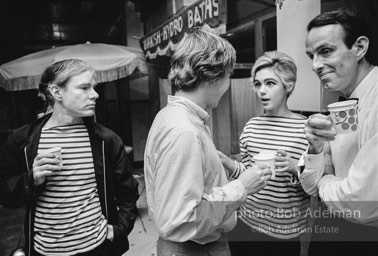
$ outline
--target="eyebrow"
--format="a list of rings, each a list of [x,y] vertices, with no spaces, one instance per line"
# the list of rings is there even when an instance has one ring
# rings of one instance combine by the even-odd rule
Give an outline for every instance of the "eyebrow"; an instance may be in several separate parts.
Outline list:
[[[277,82],[277,80],[273,78],[266,78],[266,79],[262,81],[266,82],[269,81],[273,81]],[[255,79],[253,82],[255,83],[256,82],[261,82],[259,80]]]
[[[95,87],[97,84],[98,83],[83,83],[76,85],[79,86],[87,86],[87,85]]]

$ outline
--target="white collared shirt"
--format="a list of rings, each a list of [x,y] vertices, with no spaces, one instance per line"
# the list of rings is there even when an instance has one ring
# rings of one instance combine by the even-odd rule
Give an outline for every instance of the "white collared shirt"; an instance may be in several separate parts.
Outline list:
[[[313,194],[318,192],[323,201],[330,207],[336,210],[360,210],[360,215],[353,220],[369,225],[378,226],[378,116],[378,67],[374,67],[358,86],[350,97],[359,98],[359,114],[358,112],[359,125],[356,132],[348,134],[338,134],[335,140],[330,143],[332,157],[332,161],[335,171],[335,175],[323,175],[324,170],[325,160],[323,152],[316,155],[304,153],[303,157],[305,166],[304,172],[300,174],[300,179],[303,187],[308,193]]]
[[[144,156],[146,188],[149,212],[157,227],[160,236],[167,240],[181,242],[191,240],[202,244],[218,240],[224,232],[230,231],[236,224],[236,210],[246,199],[246,192],[244,186],[237,180],[229,182],[221,161],[218,156],[210,135],[210,131],[204,122],[209,117],[206,111],[191,101],[183,97],[175,96],[168,96],[168,105],[157,114],[149,133]]]

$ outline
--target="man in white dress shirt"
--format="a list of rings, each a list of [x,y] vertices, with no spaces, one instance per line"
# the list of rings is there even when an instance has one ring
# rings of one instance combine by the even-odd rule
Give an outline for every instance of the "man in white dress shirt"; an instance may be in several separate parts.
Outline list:
[[[171,69],[168,79],[176,92],[174,96],[168,96],[168,105],[158,113],[149,132],[145,152],[145,173],[147,197],[150,215],[155,223],[159,233],[159,238],[157,244],[157,255],[198,255],[231,256],[225,233],[231,230],[236,224],[236,211],[246,199],[248,194],[255,193],[265,186],[271,174],[271,170],[255,166],[248,169],[237,178],[229,183],[221,161],[211,138],[210,130],[206,123],[209,117],[206,109],[216,107],[220,99],[229,87],[231,73],[234,66],[236,57],[234,48],[224,39],[204,29],[195,29],[184,37],[178,45],[171,61]]]
[[[374,66],[372,47],[373,36],[368,24],[354,13],[348,10],[341,9],[332,12],[324,13],[316,17],[309,23],[307,28],[308,34],[305,42],[307,55],[312,59],[313,70],[318,76],[325,90],[336,91],[340,92],[348,98],[358,98],[358,112],[359,125],[357,131],[346,134],[336,134],[329,116],[318,114],[312,115],[307,122],[305,130],[309,145],[308,151],[302,157],[304,167],[300,172],[300,177],[303,188],[310,194],[318,194],[324,203],[323,210],[336,211],[339,218],[331,218],[324,215],[322,219],[318,220],[319,228],[327,229],[332,233],[327,237],[323,234],[314,234],[314,239],[337,240],[342,243],[327,243],[327,249],[320,243],[316,242],[311,245],[313,255],[318,255],[321,251],[323,255],[353,255],[357,252],[361,255],[372,255],[377,252],[378,230],[378,123],[378,67]],[[337,225],[337,231],[333,230],[328,225]]]

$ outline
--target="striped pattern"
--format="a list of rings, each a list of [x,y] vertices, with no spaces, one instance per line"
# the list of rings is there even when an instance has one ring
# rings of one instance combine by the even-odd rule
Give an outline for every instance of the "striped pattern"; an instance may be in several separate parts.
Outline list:
[[[55,173],[51,176],[47,178],[46,186],[41,196],[37,197],[36,212],[34,222],[34,247],[37,252],[43,255],[72,255],[94,249],[102,243],[106,237],[107,227],[107,221],[102,214],[96,184],[93,160],[88,133],[86,127],[82,124],[78,125],[60,126],[47,129],[42,129],[41,137],[39,142],[38,153],[49,148],[60,146],[62,150],[63,169]]]
[[[265,188],[255,194],[249,196],[245,204],[241,207],[240,212],[241,219],[252,228],[268,234],[274,237],[284,239],[289,239],[298,236],[307,226],[307,221],[304,214],[309,206],[310,197],[304,192],[299,183],[293,183],[292,180],[293,175],[288,172],[276,172],[276,177],[270,180]],[[264,150],[275,150],[282,149],[289,153],[293,159],[298,160],[306,149],[308,144],[304,132],[304,126],[306,119],[263,116],[251,119],[244,128],[240,138],[240,151],[243,165],[247,168],[253,165],[253,156]]]

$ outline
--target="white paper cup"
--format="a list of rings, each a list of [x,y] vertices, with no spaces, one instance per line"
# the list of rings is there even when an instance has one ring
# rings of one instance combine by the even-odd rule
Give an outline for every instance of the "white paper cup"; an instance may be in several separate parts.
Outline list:
[[[356,131],[358,127],[358,105],[356,100],[349,100],[347,101],[337,102],[328,105],[328,111],[330,112],[330,116],[332,120],[333,125],[337,133],[340,134],[350,133]]]
[[[262,164],[266,165],[270,167],[272,172],[272,178],[276,177],[275,176],[275,160],[276,154],[271,152],[270,153],[266,153],[260,154],[262,153],[253,156],[254,161],[256,165]]]
[[[62,155],[61,151],[61,147],[54,147],[43,151],[43,152],[40,153],[43,154],[47,154],[51,153],[54,154],[57,159],[59,159],[60,163],[59,164],[60,167],[63,167]]]
[[[277,155],[277,151],[273,150],[261,150],[263,151],[259,152],[259,154],[272,154]]]

